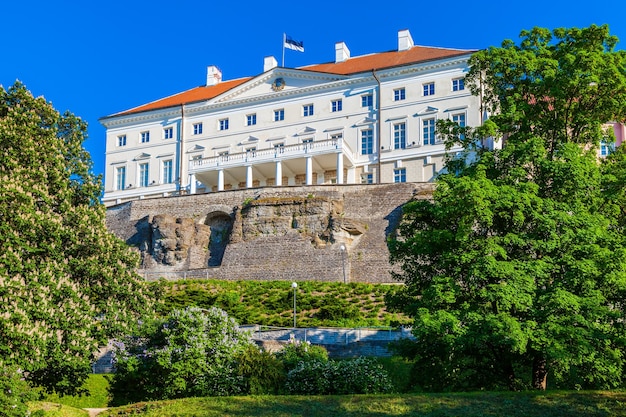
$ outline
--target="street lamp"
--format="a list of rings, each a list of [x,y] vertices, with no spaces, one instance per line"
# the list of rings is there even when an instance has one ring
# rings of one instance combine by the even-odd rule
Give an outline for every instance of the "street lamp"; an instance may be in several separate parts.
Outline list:
[[[346,276],[345,261],[345,254],[346,248],[345,244],[342,243],[340,246],[340,249],[342,257],[343,278],[344,284],[348,283],[347,282]]]
[[[296,328],[296,294],[297,284],[298,283],[294,282],[290,285],[293,289],[293,327]]]

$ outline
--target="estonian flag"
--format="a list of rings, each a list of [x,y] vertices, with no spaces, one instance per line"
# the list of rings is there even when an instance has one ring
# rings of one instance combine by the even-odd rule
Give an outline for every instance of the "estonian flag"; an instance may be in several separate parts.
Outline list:
[[[298,41],[294,40],[290,37],[285,35],[284,46],[286,48],[302,52],[304,52],[304,46],[302,41]]]

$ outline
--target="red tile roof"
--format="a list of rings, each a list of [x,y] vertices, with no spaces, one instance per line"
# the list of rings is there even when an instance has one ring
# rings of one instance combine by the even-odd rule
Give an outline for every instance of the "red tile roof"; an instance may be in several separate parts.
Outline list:
[[[392,51],[360,56],[354,57],[339,63],[330,63],[313,65],[299,68],[303,70],[346,75],[369,71],[376,69],[382,69],[451,57],[464,55],[476,52],[475,50],[469,50],[449,49],[419,46],[415,46],[405,51]]]
[[[415,46],[405,51],[392,51],[352,57],[343,62],[318,64],[297,68],[301,70],[346,75],[356,74],[377,69],[383,69],[452,57],[465,55],[476,51],[418,46]],[[233,80],[225,81],[213,86],[201,86],[143,105],[112,115],[107,117],[123,116],[153,110],[161,109],[211,99],[254,78],[248,77]]]

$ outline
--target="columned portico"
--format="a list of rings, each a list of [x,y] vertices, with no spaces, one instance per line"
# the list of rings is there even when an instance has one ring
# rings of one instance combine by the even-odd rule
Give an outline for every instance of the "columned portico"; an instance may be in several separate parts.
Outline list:
[[[291,184],[298,184],[298,177],[303,185],[315,185],[314,182],[319,183],[335,181],[345,184],[344,169],[347,165],[349,171],[355,167],[355,159],[350,150],[341,139],[329,139],[294,145],[282,146],[279,151],[274,148],[258,149],[254,152],[229,153],[227,158],[220,156],[191,160],[189,169],[206,190],[222,191],[228,189],[247,188],[264,183],[279,186]]]

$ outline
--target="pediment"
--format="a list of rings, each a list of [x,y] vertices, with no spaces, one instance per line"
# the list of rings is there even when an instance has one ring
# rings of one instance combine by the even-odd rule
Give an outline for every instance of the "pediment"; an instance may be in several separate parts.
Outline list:
[[[188,152],[185,153],[190,153],[203,152],[205,149],[205,147],[199,145],[195,145],[194,147],[186,151]]]
[[[348,78],[347,76],[283,68],[275,68],[256,77],[230,90],[210,101],[213,103],[220,103],[264,97],[273,98],[282,95],[287,95],[309,89],[319,89]]]
[[[147,153],[142,153],[138,155],[134,158],[135,161],[140,160],[150,159],[151,155]]]
[[[424,108],[416,113],[416,116],[420,116],[425,115],[437,113],[439,110],[440,109],[430,106],[428,106]]]
[[[374,119],[370,117],[366,117],[361,120],[353,125],[353,127],[366,126],[371,125],[375,123],[375,119]]]
[[[316,129],[312,128],[313,127],[306,126],[305,128],[297,132],[294,136],[308,136],[313,135],[316,133]]]
[[[244,140],[238,143],[239,146],[243,146],[257,143],[259,140],[260,139],[256,137],[251,135]]]

